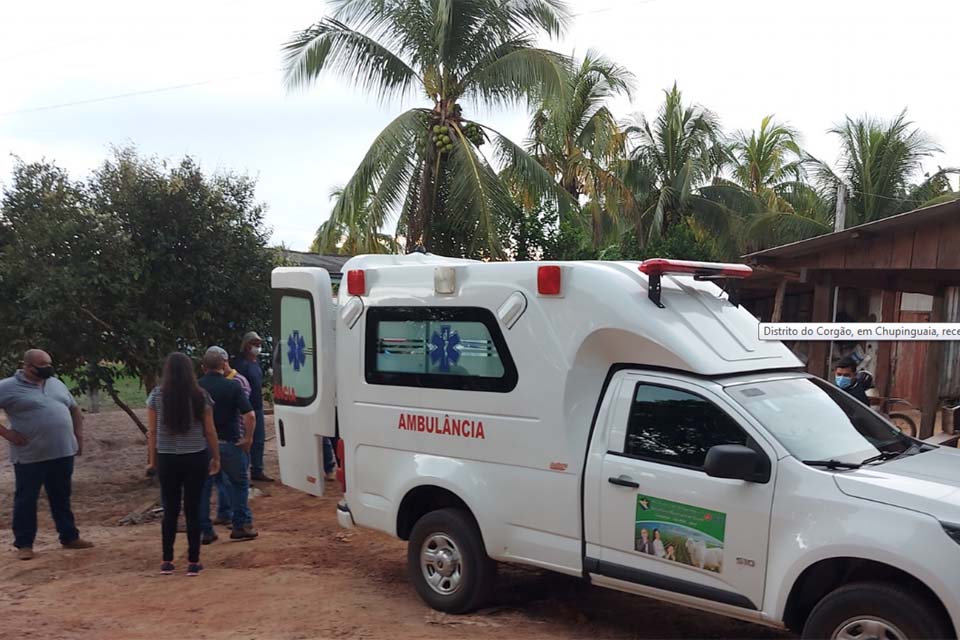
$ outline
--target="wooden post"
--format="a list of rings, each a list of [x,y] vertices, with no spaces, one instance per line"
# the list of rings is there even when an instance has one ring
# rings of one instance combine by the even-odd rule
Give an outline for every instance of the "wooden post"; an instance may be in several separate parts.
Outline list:
[[[829,274],[819,274],[814,281],[814,291],[812,315],[811,322],[818,323],[828,323],[832,321],[831,308],[833,289]],[[825,378],[827,377],[829,363],[827,359],[831,344],[829,341],[818,341],[810,343],[809,357],[807,365],[807,371],[814,375]]]
[[[771,318],[771,323],[776,323],[781,322],[787,283],[786,277],[780,281],[776,290],[774,305]]]
[[[889,397],[892,386],[892,376],[891,365],[894,343],[889,341],[878,341],[875,386],[878,394],[882,397]],[[893,323],[897,321],[897,295],[895,291],[883,290],[882,296],[880,321],[884,323]]]
[[[928,342],[926,360],[923,373],[923,394],[920,408],[922,412],[919,437],[923,439],[933,437],[939,406],[939,390],[940,372],[943,349],[943,343],[938,341]],[[945,290],[939,289],[934,297],[930,323],[937,323],[944,322],[945,310]]]

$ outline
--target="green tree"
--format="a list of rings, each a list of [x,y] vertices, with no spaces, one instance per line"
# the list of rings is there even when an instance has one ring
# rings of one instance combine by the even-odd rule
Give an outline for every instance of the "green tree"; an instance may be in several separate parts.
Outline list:
[[[374,199],[371,193],[367,201],[349,211],[349,220],[347,215],[329,218],[321,224],[309,250],[316,253],[350,255],[396,253],[399,249],[394,237],[383,233],[370,222],[370,200]],[[336,201],[343,196],[343,187],[336,187],[331,193],[331,199]]]
[[[665,100],[654,122],[641,115],[625,130],[636,141],[625,179],[637,192],[637,200],[642,203],[636,229],[638,239],[658,237],[690,216],[695,218],[697,224],[720,233],[729,233],[731,226],[731,213],[700,197],[696,188],[719,175],[725,160],[720,141],[721,135],[718,118],[702,106],[685,104],[678,88],[675,84],[672,89],[665,91]]]
[[[836,171],[823,162],[810,157],[810,163],[816,167],[819,179],[826,189],[835,194],[838,186],[843,185],[848,193],[846,226],[855,226],[914,209],[943,196],[952,197],[947,176],[957,171],[953,169],[942,169],[916,182],[924,160],[942,150],[909,121],[905,110],[887,123],[873,117],[846,118],[843,124],[834,127],[829,131],[838,137],[841,145],[841,157]]]
[[[621,94],[630,97],[634,78],[629,71],[593,52],[588,52],[568,81],[568,87],[563,93],[542,98],[533,117],[529,150],[534,156],[556,179],[569,196],[572,204],[577,207],[585,197],[583,209],[589,215],[594,249],[600,247],[605,223],[618,222],[621,209],[632,206],[632,191],[621,181],[616,169],[625,152],[625,136],[607,105],[608,100]]]
[[[560,35],[569,17],[562,0],[332,0],[333,15],[294,35],[285,47],[287,86],[302,88],[328,70],[382,99],[402,97],[414,92],[428,99],[428,107],[410,109],[393,120],[376,138],[332,210],[333,225],[349,224],[361,212],[375,232],[384,228],[395,213],[399,213],[398,228],[408,246],[420,244],[431,251],[472,256],[503,256],[499,234],[501,217],[514,206],[507,187],[479,148],[492,140],[498,160],[533,189],[546,193],[556,190],[551,176],[519,146],[490,127],[466,117],[460,103],[470,101],[495,108],[563,91],[569,63],[565,57],[534,45],[539,34]]]
[[[236,348],[243,332],[252,328],[270,336],[270,272],[277,256],[266,246],[268,232],[263,225],[263,208],[255,201],[253,181],[235,175],[205,176],[195,162],[188,158],[171,167],[157,160],[139,157],[133,149],[122,149],[100,167],[86,184],[71,181],[64,171],[49,163],[16,163],[12,183],[3,196],[0,218],[0,296],[14,304],[0,305],[0,329],[4,338],[2,349],[7,366],[18,360],[23,350],[36,345],[50,350],[61,371],[77,380],[81,389],[103,388],[139,423],[112,386],[118,375],[138,377],[148,392],[155,383],[164,357],[175,349],[196,355],[213,343]]]

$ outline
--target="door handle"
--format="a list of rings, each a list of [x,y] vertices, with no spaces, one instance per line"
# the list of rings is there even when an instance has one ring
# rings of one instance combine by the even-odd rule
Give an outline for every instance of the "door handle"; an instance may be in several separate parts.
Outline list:
[[[631,488],[639,488],[639,483],[635,482],[628,476],[620,476],[616,477],[609,477],[608,482],[615,485],[620,486]]]

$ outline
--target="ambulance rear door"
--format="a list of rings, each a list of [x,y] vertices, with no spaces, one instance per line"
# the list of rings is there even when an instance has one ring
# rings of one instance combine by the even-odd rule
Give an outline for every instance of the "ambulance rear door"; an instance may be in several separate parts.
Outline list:
[[[335,315],[331,279],[327,270],[316,268],[276,268],[272,274],[272,293],[274,345],[272,355],[276,436],[281,478],[284,484],[318,496],[323,495],[324,485],[323,462],[323,437],[335,436],[335,358],[334,329]]]

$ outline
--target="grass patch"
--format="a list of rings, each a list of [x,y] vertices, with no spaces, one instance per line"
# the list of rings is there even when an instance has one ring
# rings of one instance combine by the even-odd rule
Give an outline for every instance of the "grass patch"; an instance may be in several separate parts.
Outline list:
[[[122,377],[115,380],[115,388],[120,399],[129,406],[134,409],[143,408],[146,402],[146,394],[138,378],[134,377]],[[114,403],[110,396],[105,391],[101,391],[101,410],[110,410]],[[68,376],[64,376],[60,379],[72,390],[76,386],[76,382]],[[83,408],[89,408],[89,400],[85,397],[80,401]]]

